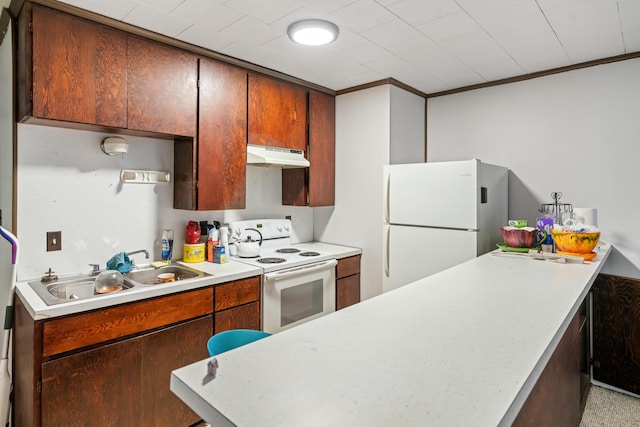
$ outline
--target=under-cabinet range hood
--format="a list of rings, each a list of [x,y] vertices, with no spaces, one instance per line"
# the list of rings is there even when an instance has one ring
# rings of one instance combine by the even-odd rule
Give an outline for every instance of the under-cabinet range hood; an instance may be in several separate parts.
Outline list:
[[[287,168],[296,168],[309,167],[310,163],[304,156],[304,151],[292,149],[254,145],[249,144],[247,147],[247,165],[268,166]]]

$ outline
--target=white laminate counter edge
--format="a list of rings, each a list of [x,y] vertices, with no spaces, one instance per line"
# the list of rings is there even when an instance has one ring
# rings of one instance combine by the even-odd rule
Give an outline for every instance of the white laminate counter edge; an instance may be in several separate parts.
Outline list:
[[[198,415],[204,420],[207,419],[209,424],[217,427],[234,427],[234,424],[206,401],[202,396],[198,394],[179,378],[171,374],[170,383],[170,390],[177,396],[181,396],[190,395],[188,406]]]
[[[598,267],[594,272],[591,278],[586,284],[579,297],[574,304],[536,366],[524,384],[520,392],[498,426],[511,426],[519,413],[552,356],[574,317],[578,311],[581,304],[588,294],[604,263],[608,257],[611,251],[611,245],[604,245],[597,259]]]

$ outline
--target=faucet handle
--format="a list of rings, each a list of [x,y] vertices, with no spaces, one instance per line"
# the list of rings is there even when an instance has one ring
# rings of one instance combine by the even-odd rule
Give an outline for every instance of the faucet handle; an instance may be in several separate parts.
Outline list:
[[[99,274],[100,273],[100,269],[99,264],[90,264],[88,265],[92,267],[92,269],[89,274],[89,276],[94,276]]]

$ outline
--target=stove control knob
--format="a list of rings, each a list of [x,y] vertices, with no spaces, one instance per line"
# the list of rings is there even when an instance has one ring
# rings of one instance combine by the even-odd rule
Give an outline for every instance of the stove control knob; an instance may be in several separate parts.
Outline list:
[[[284,227],[286,231],[289,231],[289,227],[290,228],[288,224],[285,224]]]
[[[277,230],[280,232],[284,231],[283,230],[283,226],[280,224],[277,225]]]

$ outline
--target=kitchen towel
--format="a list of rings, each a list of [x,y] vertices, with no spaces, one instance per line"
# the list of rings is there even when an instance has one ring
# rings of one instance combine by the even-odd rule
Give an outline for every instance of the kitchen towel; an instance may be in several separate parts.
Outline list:
[[[106,264],[107,269],[112,270],[116,270],[122,273],[129,273],[132,269],[132,263],[128,255],[124,252],[120,252],[113,256]]]
[[[579,223],[596,226],[597,227],[597,208],[573,208],[573,218]]]

